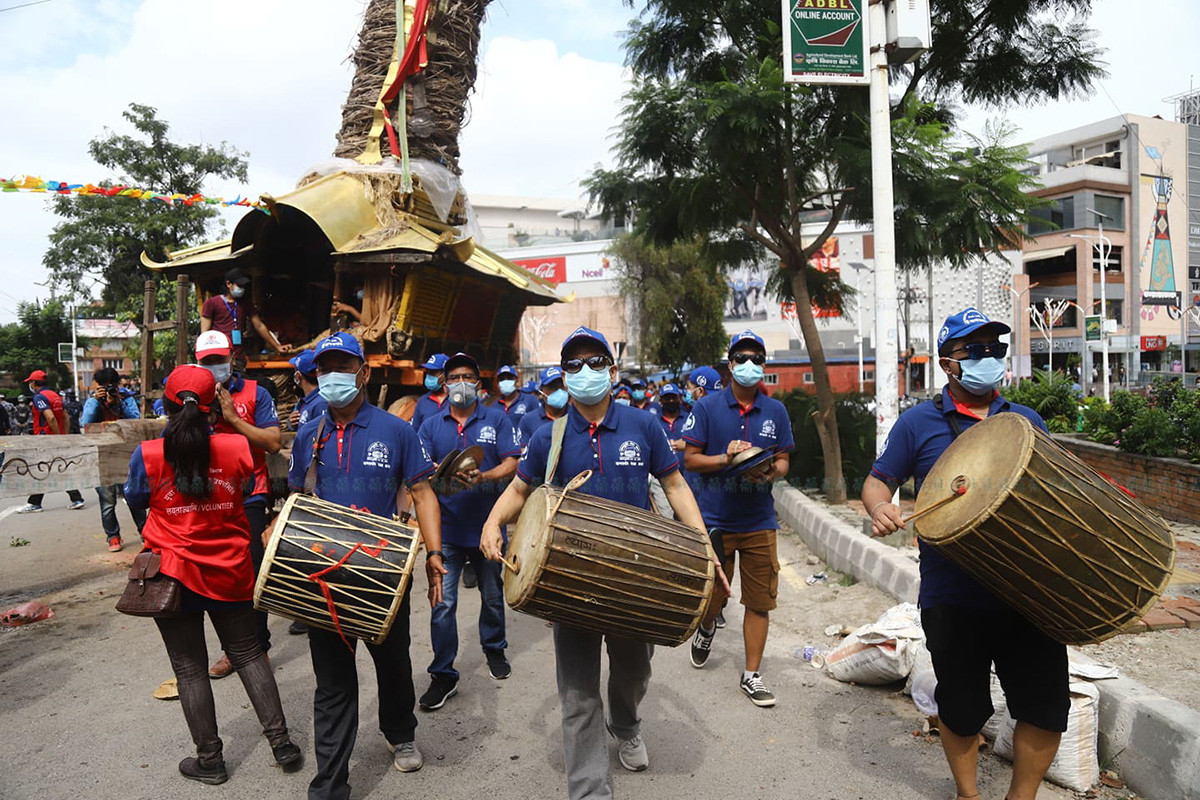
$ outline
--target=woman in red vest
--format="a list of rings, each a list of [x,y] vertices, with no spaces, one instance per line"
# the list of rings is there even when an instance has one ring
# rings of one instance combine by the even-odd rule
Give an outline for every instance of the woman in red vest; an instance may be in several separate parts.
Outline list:
[[[207,611],[224,649],[240,677],[262,725],[276,762],[288,772],[299,768],[304,756],[290,740],[275,678],[257,639],[252,601],[254,577],[250,553],[250,532],[242,499],[253,479],[253,463],[245,436],[213,433],[216,386],[211,372],[194,364],[176,368],[167,379],[164,398],[169,420],[162,439],[142,442],[131,457],[125,496],[129,505],[149,508],[142,536],[148,548],[161,556],[161,572],[179,581],[182,592],[181,612],[176,616],[156,619],[176,677],[183,712],[198,753],[180,762],[179,771],[187,778],[211,784],[221,784],[228,779],[217,726],[202,619]]]

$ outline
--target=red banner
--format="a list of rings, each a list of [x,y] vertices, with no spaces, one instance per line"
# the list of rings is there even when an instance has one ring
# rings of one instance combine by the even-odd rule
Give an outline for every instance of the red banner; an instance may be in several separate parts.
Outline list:
[[[533,273],[544,280],[556,284],[563,283],[566,279],[566,257],[550,257],[514,260],[513,263]]]
[[[1141,351],[1162,351],[1166,349],[1167,343],[1167,337],[1162,335],[1156,336],[1141,336]]]

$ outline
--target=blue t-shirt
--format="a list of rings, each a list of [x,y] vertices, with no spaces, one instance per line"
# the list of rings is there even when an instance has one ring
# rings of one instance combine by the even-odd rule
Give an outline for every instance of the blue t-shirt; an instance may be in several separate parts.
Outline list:
[[[447,400],[447,395],[444,393],[440,395],[440,402],[434,398],[432,392],[427,392],[420,397],[415,405],[414,411],[411,420],[411,424],[414,430],[418,430],[425,419],[440,412],[444,406]]]
[[[790,419],[782,403],[760,391],[749,408],[742,409],[730,386],[718,392],[707,395],[696,403],[682,429],[682,437],[686,443],[699,447],[704,455],[724,455],[731,441],[739,440],[780,453],[792,451],[794,443]],[[693,486],[706,527],[731,532],[745,532],[774,529],[778,527],[770,481],[754,485],[719,472],[697,475]]]
[[[298,430],[311,419],[315,419],[322,415],[328,406],[327,402],[320,396],[319,390],[314,389],[303,397],[296,405],[295,410],[300,414],[296,428]]]
[[[307,471],[312,458],[317,428],[321,419],[325,419],[317,471],[315,492],[318,497],[338,504],[390,518],[396,513],[396,494],[401,485],[411,486],[429,477],[434,469],[416,433],[407,422],[364,402],[355,418],[343,428],[336,425],[328,412],[307,422],[297,434],[293,447],[288,479],[293,491],[302,491]]]
[[[918,491],[933,465],[955,438],[949,419],[953,414],[963,430],[981,420],[958,412],[948,389],[944,387],[941,399],[943,408],[939,411],[933,400],[923,402],[901,414],[890,432],[883,449],[871,469],[872,475],[892,487],[902,484],[912,477]],[[956,564],[933,547],[920,541],[920,580],[919,603],[922,608],[944,603],[987,609],[1003,607],[1003,603]],[[1007,411],[1021,414],[1043,431],[1047,430],[1042,418],[1032,408],[1009,402],[998,394],[989,408],[989,416]]]
[[[552,423],[553,419],[546,412],[545,405],[539,403],[538,408],[530,411],[523,416],[517,426],[518,439],[522,445],[527,445],[535,431],[545,424]]]
[[[85,402],[81,411],[79,421],[80,427],[92,423],[104,421],[105,417],[100,401],[93,397],[88,397]],[[140,412],[136,401],[131,395],[121,398],[121,403],[117,412],[119,419],[140,419]]]
[[[461,425],[453,418],[448,404],[443,412],[424,421],[418,433],[423,447],[432,460],[439,463],[453,450],[479,445],[483,451],[483,460],[478,468],[481,472],[493,469],[505,459],[520,456],[520,445],[510,419],[499,409],[476,403],[475,413]],[[482,526],[507,483],[483,482],[449,496],[439,495],[442,518],[442,541],[463,547],[478,547]]]
[[[572,406],[568,411],[561,453],[556,475],[547,478],[546,471],[554,425],[544,424],[533,434],[518,465],[517,475],[534,488],[546,480],[561,487],[578,474],[589,469],[594,473],[580,488],[581,492],[649,510],[649,476],[663,477],[679,468],[678,460],[659,423],[654,417],[638,409],[611,402],[604,418],[595,427]]]

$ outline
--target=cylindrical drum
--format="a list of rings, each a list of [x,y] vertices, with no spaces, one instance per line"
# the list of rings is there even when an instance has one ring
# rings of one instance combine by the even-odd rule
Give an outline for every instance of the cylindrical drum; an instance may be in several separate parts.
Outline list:
[[[1122,489],[1084,463],[1017,413],[1000,413],[968,428],[939,458],[923,483],[914,512],[931,509],[914,523],[921,540],[935,547],[1055,640],[1067,644],[1095,643],[1111,637],[1146,613],[1164,590],[1174,566],[1175,542],[1168,524]],[[954,488],[964,477],[967,491],[955,497]]]
[[[686,525],[642,509],[579,492],[543,485],[530,494],[510,539],[508,554],[517,571],[506,569],[505,594],[508,604],[515,610],[576,627],[673,647],[688,640],[703,617],[713,590],[715,571],[711,547],[705,534]]]
[[[288,499],[275,524],[255,586],[254,604],[257,609],[274,613],[318,627],[377,644],[385,640],[398,613],[421,544],[416,530],[390,519],[358,511],[308,495],[294,494]]]

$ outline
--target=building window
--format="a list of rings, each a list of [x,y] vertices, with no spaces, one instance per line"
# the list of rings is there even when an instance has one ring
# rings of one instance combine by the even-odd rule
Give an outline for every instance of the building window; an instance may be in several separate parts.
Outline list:
[[[1120,230],[1125,230],[1124,209],[1124,198],[1096,194],[1093,199],[1095,210],[1107,216],[1104,222],[1105,229]],[[1089,214],[1090,220],[1088,225],[1095,223],[1095,215]]]
[[[1095,142],[1083,145],[1076,145],[1073,149],[1073,165],[1084,163],[1097,166],[1117,169],[1121,169],[1121,152],[1119,139],[1102,142]]]
[[[803,384],[814,384],[814,378],[813,373],[809,372],[805,372],[803,376]]]
[[[763,377],[764,384],[769,385],[778,385],[779,374],[775,373],[766,373]]]
[[[124,359],[102,359],[102,368],[110,368],[118,371],[118,372],[122,370],[124,366]]]
[[[875,377],[873,369],[864,370],[864,381],[874,381]]]
[[[1075,200],[1074,196],[1069,196],[1052,200],[1049,205],[1039,207],[1032,210],[1031,215],[1037,219],[1029,223],[1027,231],[1031,235],[1038,235],[1058,230],[1066,229],[1075,227]]]

